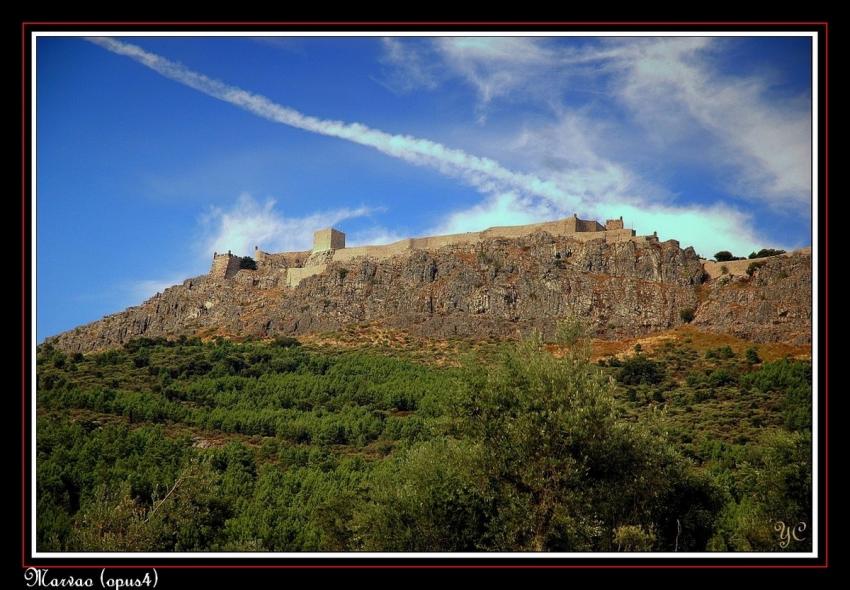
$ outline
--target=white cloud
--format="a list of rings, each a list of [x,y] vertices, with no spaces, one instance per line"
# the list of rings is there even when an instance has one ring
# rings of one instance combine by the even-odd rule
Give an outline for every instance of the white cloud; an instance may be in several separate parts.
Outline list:
[[[544,74],[556,61],[556,55],[539,40],[528,37],[438,37],[434,42],[438,52],[448,68],[454,73],[466,79],[476,90],[482,104],[486,105],[496,98],[505,96],[521,88],[528,89],[528,81]],[[558,83],[550,78],[548,88],[559,87]]]
[[[491,227],[528,224],[548,220],[562,215],[563,211],[557,208],[550,202],[538,199],[524,198],[515,193],[502,193],[489,197],[484,201],[467,209],[456,211],[450,214],[438,225],[424,233],[432,235],[459,233],[482,230]]]
[[[374,226],[366,229],[357,231],[346,235],[346,246],[375,245],[387,244],[398,241],[405,238],[410,237],[384,227],[378,226]]]
[[[120,289],[124,294],[128,303],[133,305],[148,299],[170,287],[181,283],[187,278],[187,274],[172,274],[167,276],[154,279],[142,279],[129,282],[122,285]]]
[[[701,158],[703,168],[711,169],[720,184],[737,196],[796,210],[806,209],[811,199],[811,115],[808,95],[785,100],[772,96],[770,75],[725,75],[716,68],[714,59],[731,42],[707,37],[649,38],[611,38],[579,48],[555,48],[548,39],[528,37],[472,38],[434,38],[431,58],[475,89],[478,95],[477,121],[485,121],[487,107],[498,99],[534,101],[548,105],[558,120],[571,112],[562,99],[565,91],[600,92],[627,108],[632,118],[622,121],[625,133],[637,123],[646,150],[673,163],[682,157]],[[395,40],[396,50],[403,53],[402,41]],[[407,67],[402,59],[398,67]]]
[[[210,78],[133,45],[104,37],[90,40],[115,53],[129,57],[167,77],[264,118],[296,128],[361,144],[415,165],[427,166],[468,183],[484,195],[484,202],[469,209],[450,213],[437,229],[445,231],[467,231],[497,225],[524,223],[572,213],[593,216],[629,214],[642,233],[644,223],[703,252],[711,252],[720,240],[730,240],[722,249],[746,250],[767,244],[750,230],[751,219],[736,209],[722,206],[675,206],[669,195],[655,190],[624,166],[603,156],[589,140],[587,119],[563,113],[554,132],[531,132],[524,140],[544,152],[551,165],[540,165],[538,174],[513,170],[490,158],[481,157],[425,139],[404,135],[393,135],[361,124],[314,118],[260,96]],[[732,133],[712,101],[735,113],[731,119],[748,131],[736,139],[728,139],[755,162],[771,160],[758,170],[774,175],[775,187],[796,186],[794,178],[777,178],[782,171],[775,163],[785,161],[792,166],[794,150],[779,158],[768,150],[758,150],[756,138],[764,138],[763,124],[783,125],[772,114],[759,121],[746,106],[735,105],[735,97],[758,101],[758,93],[746,86],[700,76],[691,59],[704,43],[689,41],[680,46],[669,40],[617,44],[561,56],[560,61],[581,64],[602,60],[604,66],[619,71],[623,101],[640,105],[639,96],[659,97],[650,83],[679,90],[671,96],[683,96],[666,109],[674,114],[685,103],[689,115],[703,125]],[[365,210],[342,210],[296,219],[283,218],[274,213],[274,202],[260,205],[250,199],[241,202],[238,211],[214,210],[211,216],[217,228],[206,241],[207,251],[233,249],[238,253],[251,252],[255,243],[268,250],[306,249],[313,229],[350,217],[365,214]],[[516,80],[489,76],[490,69],[503,64],[509,76],[521,76],[553,61],[556,56],[531,38],[518,41],[443,41],[446,53],[473,64],[470,72],[490,85],[489,99],[507,89],[522,87]],[[707,98],[697,96],[700,90],[711,87],[715,94]],[[650,120],[655,114],[654,107],[640,114]],[[776,132],[779,139],[792,132]],[[686,228],[689,235],[676,234]],[[659,204],[659,193],[666,198]]]
[[[712,65],[711,57],[717,43],[709,38],[619,42],[616,67],[622,71],[615,83],[621,100],[634,112],[645,128],[668,146],[683,134],[699,132],[711,134],[700,143],[711,148],[706,157],[737,169],[735,188],[747,196],[781,205],[808,206],[811,199],[811,116],[809,102],[800,99],[782,100],[769,98],[767,79],[759,76],[740,77],[720,74]]]
[[[599,202],[635,203],[642,200],[637,195],[652,195],[652,201],[667,200],[670,196],[665,189],[642,179],[626,166],[600,154],[597,144],[605,141],[598,139],[613,133],[608,129],[603,129],[603,125],[577,112],[567,112],[552,122],[548,120],[535,126],[527,126],[508,143],[510,152],[519,155],[527,168],[535,170],[561,187],[570,187],[561,198],[550,199],[561,209],[571,212],[585,213]],[[613,134],[619,137],[615,130]]]
[[[241,194],[231,209],[212,208],[201,219],[204,236],[199,254],[202,258],[210,260],[214,252],[225,252],[229,250],[238,255],[253,255],[255,245],[267,252],[298,251],[312,248],[313,232],[318,229],[335,225],[345,220],[364,216],[376,211],[367,207],[345,208],[313,213],[305,216],[295,217],[284,216],[275,209],[276,201],[270,198],[261,203],[248,194]]]
[[[182,269],[158,278],[141,279],[120,284],[116,288],[121,294],[120,299],[124,305],[135,305],[170,287],[181,283],[188,277],[206,273],[210,266],[213,254],[231,251],[235,254],[254,256],[254,245],[266,252],[303,251],[312,248],[314,230],[335,225],[347,220],[366,216],[381,209],[364,207],[346,208],[315,212],[307,215],[292,217],[281,214],[276,208],[276,201],[270,198],[261,203],[246,193],[242,193],[230,208],[212,207],[199,219],[201,235],[192,257],[185,260]],[[367,239],[361,243],[387,243],[402,238],[379,227],[375,226],[361,235]]]
[[[438,85],[438,75],[434,63],[426,50],[416,45],[411,41],[402,42],[395,38],[388,37],[382,39],[383,54],[380,60],[388,66],[382,83],[396,93],[406,93],[418,88],[433,89]]]
[[[708,206],[671,206],[642,204],[636,205],[620,202],[586,204],[582,217],[601,220],[623,217],[626,227],[635,229],[638,235],[649,235],[657,231],[660,240],[677,239],[683,248],[691,246],[704,257],[711,257],[716,251],[729,250],[738,255],[744,255],[764,247],[787,247],[786,244],[772,242],[753,229],[751,216],[735,208],[719,204]],[[522,198],[515,194],[507,193],[491,197],[472,207],[451,213],[444,221],[429,232],[435,234],[477,231],[496,226],[515,225],[546,221],[571,215],[573,211],[547,201]]]
[[[269,99],[213,79],[131,44],[123,43],[111,38],[88,38],[92,42],[117,54],[127,56],[163,75],[213,97],[244,109],[258,116],[292,127],[361,144],[416,165],[434,168],[444,174],[458,178],[486,193],[513,188],[518,188],[542,196],[553,196],[565,194],[555,184],[533,175],[520,173],[507,169],[492,159],[480,157],[425,139],[404,135],[394,135],[357,123],[319,119],[275,103]]]
[[[385,73],[386,85],[396,91],[406,92],[419,88],[431,90],[449,78],[459,78],[474,88],[479,100],[478,108],[482,121],[486,116],[486,106],[496,98],[508,96],[513,91],[522,89],[526,94],[530,86],[528,82],[533,76],[543,76],[556,60],[556,54],[544,47],[540,40],[526,37],[439,37],[428,40],[389,38],[382,39],[383,53],[380,61],[389,67]],[[557,89],[561,85],[550,77],[547,85],[534,85],[535,89]]]
[[[615,218],[622,215],[627,226],[635,229],[640,236],[657,232],[660,240],[677,239],[683,248],[693,246],[700,255],[709,258],[721,250],[728,250],[739,256],[748,255],[751,251],[766,247],[787,247],[787,245],[773,242],[753,229],[752,217],[739,209],[720,204],[705,206],[694,205],[677,207],[659,205],[639,206],[616,204],[602,204],[595,211],[599,219]]]

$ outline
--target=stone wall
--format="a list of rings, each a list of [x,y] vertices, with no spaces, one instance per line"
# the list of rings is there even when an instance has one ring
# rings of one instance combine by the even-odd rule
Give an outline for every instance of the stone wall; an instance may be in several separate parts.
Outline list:
[[[608,231],[598,222],[578,219],[574,216],[562,220],[517,226],[496,226],[480,232],[475,232],[403,239],[386,245],[368,246],[360,246],[334,250],[333,261],[347,261],[360,256],[370,256],[376,258],[387,258],[411,250],[431,250],[450,245],[471,244],[487,239],[498,238],[521,238],[543,231],[556,235],[567,235],[582,242],[597,239],[603,239],[609,242],[618,242],[628,240],[636,235],[633,229],[620,229]]]
[[[303,267],[313,251],[273,253],[264,252],[255,247],[255,259],[259,265],[264,265],[269,268],[279,268],[283,269],[295,267]]]
[[[320,229],[314,233],[314,243],[312,251],[279,253],[275,254],[264,252],[255,247],[255,258],[259,264],[269,268],[287,269],[285,284],[291,287],[297,286],[302,279],[322,272],[329,262],[345,262],[361,257],[384,259],[413,250],[436,250],[444,246],[474,244],[488,239],[501,238],[513,239],[526,237],[539,232],[546,232],[554,236],[567,236],[582,243],[600,239],[610,244],[631,241],[643,242],[658,242],[657,236],[636,236],[634,230],[624,228],[622,219],[607,221],[605,226],[593,220],[583,220],[574,215],[560,220],[516,226],[498,226],[475,232],[403,239],[389,244],[345,247],[345,234],[333,228]],[[228,278],[236,273],[222,266],[229,263],[214,260],[213,275]]]
[[[627,241],[656,242],[658,241],[657,236],[636,236],[634,230],[630,229],[614,229],[596,233],[602,233],[607,243],[615,243]],[[577,234],[581,240],[582,234]]]
[[[317,264],[317,265],[298,268],[290,268],[286,270],[286,285],[289,287],[295,287],[305,278],[322,273],[327,268],[327,264]]]
[[[231,278],[239,271],[242,258],[229,252],[224,254],[214,253],[211,269],[209,275],[214,278],[223,279]]]
[[[724,275],[739,276],[747,275],[747,270],[752,263],[759,263],[763,264],[772,259],[782,256],[786,257],[796,255],[811,256],[811,248],[805,248],[774,256],[752,259],[745,259],[721,262],[707,261],[703,261],[703,267],[709,278],[714,279]]]
[[[368,256],[376,258],[386,258],[417,248],[414,243],[417,239],[408,238],[390,244],[374,246],[360,246],[335,250],[333,256],[333,261],[347,261],[360,256]]]
[[[605,231],[605,227],[600,224],[594,220],[584,220],[576,219],[576,232],[592,232]]]
[[[749,266],[755,260],[745,259],[740,260],[719,262],[708,261],[704,262],[703,266],[706,273],[709,277],[713,279],[727,274],[735,276],[741,276],[746,275],[746,271]]]
[[[475,232],[403,239],[389,244],[350,247],[346,248],[325,248],[328,244],[332,245],[332,235],[326,229],[316,233],[316,242],[313,251],[330,250],[327,257],[312,263],[308,261],[309,268],[325,268],[327,261],[346,262],[356,258],[365,256],[377,259],[384,259],[412,250],[434,250],[451,245],[474,244],[486,239],[501,238],[513,239],[526,237],[539,232],[547,232],[556,236],[567,236],[581,242],[596,240],[603,240],[607,243],[617,243],[629,241],[650,242],[658,242],[657,236],[644,236],[636,237],[634,229],[624,229],[622,219],[609,221],[610,229],[595,221],[578,219],[575,215],[561,220],[516,226],[500,226],[489,228],[480,232]],[[302,279],[322,271],[303,271],[291,268],[286,283],[291,286],[296,286]]]
[[[345,249],[345,234],[333,228],[326,228],[315,232],[314,233],[314,240],[313,251],[317,251],[341,249]]]
[[[767,256],[763,258],[744,258],[740,260],[729,260],[725,262],[714,262],[707,259],[702,265],[703,269],[710,278],[715,279],[724,275],[730,275],[738,277],[743,276],[747,274],[747,270],[753,262],[763,263],[772,258],[777,258],[775,256]],[[776,256],[789,256],[795,253],[811,254],[811,251],[806,252],[805,249],[789,253],[779,254]]]

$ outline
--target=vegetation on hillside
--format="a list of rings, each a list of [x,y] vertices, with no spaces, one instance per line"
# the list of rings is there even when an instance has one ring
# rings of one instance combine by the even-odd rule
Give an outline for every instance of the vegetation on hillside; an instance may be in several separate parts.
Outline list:
[[[714,257],[717,262],[722,262],[740,260],[743,258],[735,256],[729,251],[720,251],[715,253]]]
[[[239,266],[240,269],[257,270],[257,265],[255,260],[249,256],[245,256],[240,259]]]
[[[89,355],[68,355],[45,344],[37,356],[37,545],[41,551],[717,551],[778,551],[775,521],[811,523],[811,364],[789,359],[763,363],[756,352],[739,355],[726,346],[701,355],[684,343],[668,343],[651,352],[591,362],[587,341],[575,326],[565,326],[560,335],[561,353],[553,356],[537,335],[517,344],[494,345],[486,357],[471,353],[456,366],[437,366],[365,351],[308,350],[293,339],[259,342],[137,340],[118,350]],[[809,540],[785,547],[790,551],[808,550]]]
[[[787,251],[781,249],[763,248],[757,252],[753,251],[748,257],[749,259],[753,259],[774,256],[783,254]]]

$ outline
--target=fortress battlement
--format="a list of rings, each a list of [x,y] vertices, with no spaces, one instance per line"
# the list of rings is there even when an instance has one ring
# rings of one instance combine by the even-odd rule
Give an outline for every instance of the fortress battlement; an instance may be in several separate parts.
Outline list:
[[[344,233],[334,228],[326,228],[314,232],[313,250],[300,252],[267,253],[255,246],[254,256],[258,265],[281,269],[286,275],[285,285],[295,287],[306,277],[322,273],[330,262],[344,262],[363,256],[379,259],[387,258],[412,250],[432,250],[450,245],[471,244],[494,238],[516,238],[525,237],[541,231],[582,241],[602,239],[609,243],[632,241],[650,242],[658,240],[657,235],[647,236],[636,236],[635,230],[624,227],[623,219],[606,220],[605,226],[594,220],[583,220],[574,215],[560,220],[525,225],[492,227],[482,231],[435,236],[407,238],[389,244],[346,247]],[[242,258],[229,253],[214,255],[210,276],[217,278],[230,278],[239,271]]]
[[[223,279],[230,278],[239,271],[242,258],[229,252],[220,254],[214,251],[212,266],[209,274],[211,277]]]

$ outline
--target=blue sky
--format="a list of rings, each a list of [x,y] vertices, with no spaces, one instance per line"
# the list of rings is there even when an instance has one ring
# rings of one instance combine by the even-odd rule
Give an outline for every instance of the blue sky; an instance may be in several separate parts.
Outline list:
[[[349,244],[382,243],[412,235],[479,230],[491,226],[547,220],[572,214],[599,219],[621,215],[639,233],[677,239],[709,257],[722,248],[741,256],[761,247],[797,248],[811,243],[811,98],[810,39],[804,37],[634,38],[458,37],[264,38],[140,37],[89,40],[79,37],[42,37],[37,40],[37,335],[40,339],[138,303],[166,287],[207,271],[213,250],[250,254],[255,244],[268,252],[310,248],[312,230],[332,224],[346,232]]]

